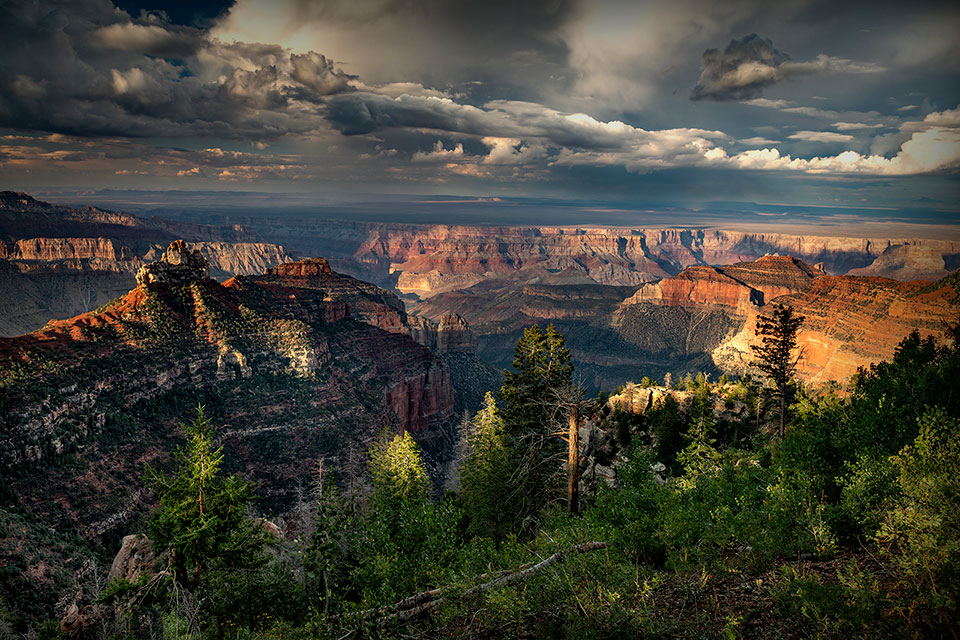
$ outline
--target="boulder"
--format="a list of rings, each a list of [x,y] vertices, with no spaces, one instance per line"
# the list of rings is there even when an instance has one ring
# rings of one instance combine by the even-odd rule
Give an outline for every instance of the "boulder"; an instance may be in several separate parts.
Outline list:
[[[155,556],[151,540],[144,534],[126,535],[122,541],[121,548],[114,559],[108,574],[108,582],[115,580],[123,579],[133,582],[152,569]]]

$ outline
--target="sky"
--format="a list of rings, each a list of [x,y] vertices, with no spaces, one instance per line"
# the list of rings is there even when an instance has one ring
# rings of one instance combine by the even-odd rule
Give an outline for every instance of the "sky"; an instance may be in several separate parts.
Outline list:
[[[170,2],[143,0],[0,0],[0,188],[30,191],[217,191],[316,194],[318,199],[379,194],[450,194],[455,196],[623,201],[636,204],[741,202],[780,203],[817,207],[922,209],[948,223],[960,223],[960,3],[729,0],[606,1],[602,0],[237,0]]]

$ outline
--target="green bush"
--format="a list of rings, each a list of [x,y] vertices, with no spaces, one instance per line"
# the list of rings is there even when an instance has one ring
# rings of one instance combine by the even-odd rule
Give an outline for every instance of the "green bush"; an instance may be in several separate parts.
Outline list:
[[[792,566],[784,566],[781,570],[781,581],[773,591],[774,600],[780,615],[799,623],[803,630],[819,635],[851,636],[862,632],[875,625],[880,613],[884,598],[879,581],[868,571],[860,569],[855,560],[851,560],[844,569],[838,572],[836,582],[826,581],[816,573]]]
[[[595,503],[585,514],[586,521],[599,539],[609,540],[614,550],[630,559],[656,565],[662,565],[665,558],[665,549],[661,533],[663,501],[667,491],[655,482],[651,465],[654,461],[653,455],[634,445],[626,452],[618,470],[619,488],[601,485]]]
[[[899,498],[900,492],[897,476],[897,469],[891,457],[876,457],[869,454],[862,454],[854,461],[847,464],[848,473],[840,479],[841,493],[838,515],[853,524],[857,533],[868,538],[875,535],[880,527],[883,515]]]
[[[891,560],[899,570],[902,585],[911,597],[901,611],[909,622],[918,625],[947,626],[958,618],[960,592],[960,421],[938,408],[927,411],[919,421],[919,433],[912,445],[905,447],[894,459],[902,497],[885,515],[877,538]]]

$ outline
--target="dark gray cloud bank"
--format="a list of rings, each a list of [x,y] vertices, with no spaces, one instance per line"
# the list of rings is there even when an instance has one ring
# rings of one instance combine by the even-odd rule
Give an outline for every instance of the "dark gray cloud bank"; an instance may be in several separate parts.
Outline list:
[[[953,4],[872,4],[867,12],[814,0],[772,5],[755,0],[625,3],[597,0],[450,2],[443,0],[275,0],[163,5],[114,4],[108,0],[35,0],[0,3],[0,173],[9,187],[52,186],[208,188],[227,183],[258,183],[292,189],[399,187],[432,191],[543,193],[617,183],[625,192],[647,190],[656,181],[681,196],[708,191],[735,174],[746,180],[790,181],[801,175],[810,198],[864,199],[864,184],[897,180],[906,200],[928,197],[939,206],[955,206],[960,155],[960,53],[955,36],[960,14]]]
[[[877,73],[886,70],[878,64],[857,62],[821,54],[813,60],[805,62],[793,61],[790,56],[776,49],[771,40],[752,34],[738,40],[732,40],[722,52],[714,48],[708,49],[703,55],[703,71],[691,95],[692,100],[710,99],[717,100],[747,100],[761,97],[763,89],[794,77],[824,74]]]

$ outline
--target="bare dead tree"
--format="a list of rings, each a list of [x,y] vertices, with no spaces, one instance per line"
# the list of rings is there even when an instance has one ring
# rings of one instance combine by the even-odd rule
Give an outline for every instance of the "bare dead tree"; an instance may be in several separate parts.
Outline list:
[[[586,392],[582,381],[578,380],[553,389],[549,395],[544,401],[550,408],[555,421],[559,421],[559,416],[564,415],[567,423],[566,430],[559,430],[548,435],[555,437],[560,437],[567,445],[567,503],[569,511],[574,514],[579,513],[579,430],[581,422],[581,418],[586,412],[591,403],[586,398]]]

